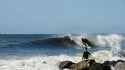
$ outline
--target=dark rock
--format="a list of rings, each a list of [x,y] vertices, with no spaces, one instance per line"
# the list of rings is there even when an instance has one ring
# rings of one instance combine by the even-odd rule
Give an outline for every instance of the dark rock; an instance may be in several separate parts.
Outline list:
[[[71,62],[72,61],[64,61],[59,64],[59,69],[62,70],[66,68],[68,68],[69,70],[70,65],[75,63]]]
[[[104,65],[113,66],[113,67],[119,62],[125,62],[125,61],[121,60],[116,60],[118,61],[106,61],[103,63]]]
[[[95,61],[94,59],[91,59],[89,60],[88,61],[90,67]]]
[[[87,60],[81,61],[77,63],[74,63],[70,61],[64,61],[59,64],[59,69],[62,70],[68,68],[66,69],[75,70],[111,70],[111,67],[107,65],[111,65],[110,64],[110,61],[106,61],[105,63],[101,64],[102,63],[97,63],[95,60],[91,59],[92,60]],[[113,61],[111,63],[112,64],[115,62]],[[120,61],[121,61],[121,60],[120,59]]]
[[[112,70],[110,66],[106,65],[103,65],[102,63],[103,69],[104,70]]]
[[[124,60],[117,60],[117,62],[125,62]]]
[[[115,61],[106,61],[102,64],[110,66],[115,66],[117,62]]]
[[[99,63],[94,62],[89,68],[89,70],[102,70],[102,65]]]
[[[95,62],[93,63],[92,64],[89,68],[89,70],[111,70],[110,66],[104,65],[100,63]]]
[[[64,61],[59,64],[59,69],[62,70],[66,68],[68,69],[75,70],[89,70],[89,66],[93,64],[93,63],[96,61],[92,59],[90,60],[86,60],[76,63],[74,63],[70,61]]]

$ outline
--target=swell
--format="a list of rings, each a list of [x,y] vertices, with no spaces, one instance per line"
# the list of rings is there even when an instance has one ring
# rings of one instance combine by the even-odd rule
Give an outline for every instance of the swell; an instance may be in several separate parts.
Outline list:
[[[8,45],[5,45],[1,46],[0,44],[0,48],[16,47],[27,47],[28,45],[29,49],[31,47],[42,47],[55,48],[53,47],[60,48],[58,47],[63,48],[78,48],[82,46],[83,42],[81,40],[82,38],[86,38],[88,40],[88,44],[90,44],[90,47],[109,47],[116,51],[116,50],[120,50],[121,48],[121,42],[123,38],[121,35],[113,34],[111,35],[97,35],[93,37],[89,36],[88,37],[78,36],[72,36],[74,35],[68,36],[57,37],[42,39],[38,40],[38,38],[36,41],[36,38],[33,42],[33,40],[28,42],[23,43],[19,43],[13,44],[12,43]]]
[[[26,43],[25,44],[25,45],[34,46],[48,47],[50,48],[53,47],[51,48],[55,47],[66,48],[75,48],[80,47],[77,43],[72,40],[71,40],[69,36],[65,36],[63,37],[58,37],[52,38],[41,40],[37,40]]]

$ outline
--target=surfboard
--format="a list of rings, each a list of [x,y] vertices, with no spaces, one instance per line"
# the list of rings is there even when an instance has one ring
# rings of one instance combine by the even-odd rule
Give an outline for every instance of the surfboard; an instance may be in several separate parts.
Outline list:
[[[94,55],[90,55],[89,58],[97,60],[102,60],[100,58]],[[82,57],[84,55],[82,53],[78,53],[74,56]]]

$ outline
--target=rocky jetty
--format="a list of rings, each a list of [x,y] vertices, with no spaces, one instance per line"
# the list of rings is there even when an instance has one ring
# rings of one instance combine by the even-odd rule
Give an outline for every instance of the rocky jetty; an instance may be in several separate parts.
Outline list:
[[[81,61],[77,63],[74,63],[70,61],[62,61],[59,65],[59,69],[61,70],[65,69],[76,70],[125,70],[125,61],[121,60],[113,61],[106,61],[102,63],[99,63],[94,60],[94,59],[91,59],[87,60]]]

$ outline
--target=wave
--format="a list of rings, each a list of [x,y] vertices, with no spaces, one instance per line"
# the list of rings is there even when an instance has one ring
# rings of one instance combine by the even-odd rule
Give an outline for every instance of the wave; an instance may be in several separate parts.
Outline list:
[[[9,47],[21,46],[22,48],[22,46],[26,47],[24,46],[37,47],[35,46],[41,47],[54,48],[54,47],[58,49],[59,48],[81,48],[83,44],[82,40],[80,39],[84,38],[88,40],[89,42],[93,44],[93,46],[90,45],[90,47],[97,47],[95,48],[100,47],[106,47],[104,48],[108,47],[111,48],[112,53],[116,54],[120,52],[121,51],[122,51],[121,47],[121,43],[125,38],[121,35],[116,34],[102,35],[89,35],[85,34],[75,35],[67,34],[69,35],[62,35],[57,37],[45,39],[37,40],[24,43],[20,44],[12,44],[7,46],[7,47],[11,46]]]
[[[72,40],[71,40],[69,36],[66,36],[62,37],[58,37],[52,38],[41,40],[32,41],[24,44],[35,46],[33,45],[37,46],[48,47],[50,48],[53,47],[51,48],[55,47],[68,48],[75,48],[80,47],[77,43]]]
[[[69,35],[70,39],[77,43],[80,47],[82,47],[82,43],[83,44],[81,40],[83,38],[87,39],[89,42],[93,44],[94,45],[90,45],[90,47],[94,48],[93,47],[96,49],[100,47],[101,48],[107,48],[105,49],[109,51],[114,55],[125,55],[124,52],[125,54],[125,49],[122,49],[122,47],[124,47],[125,48],[124,46],[122,46],[121,46],[123,41],[125,40],[125,37],[121,35],[117,34],[113,34],[105,35],[107,34],[103,35],[88,35],[83,34],[79,35],[75,35],[77,36],[73,35]]]
[[[125,38],[121,35],[115,34],[111,34],[109,35],[98,35],[94,38],[96,38],[95,41],[96,41],[95,44],[101,47],[107,47],[111,48],[111,52],[115,54],[117,54],[122,51],[121,46],[122,48],[121,43],[124,39]]]

